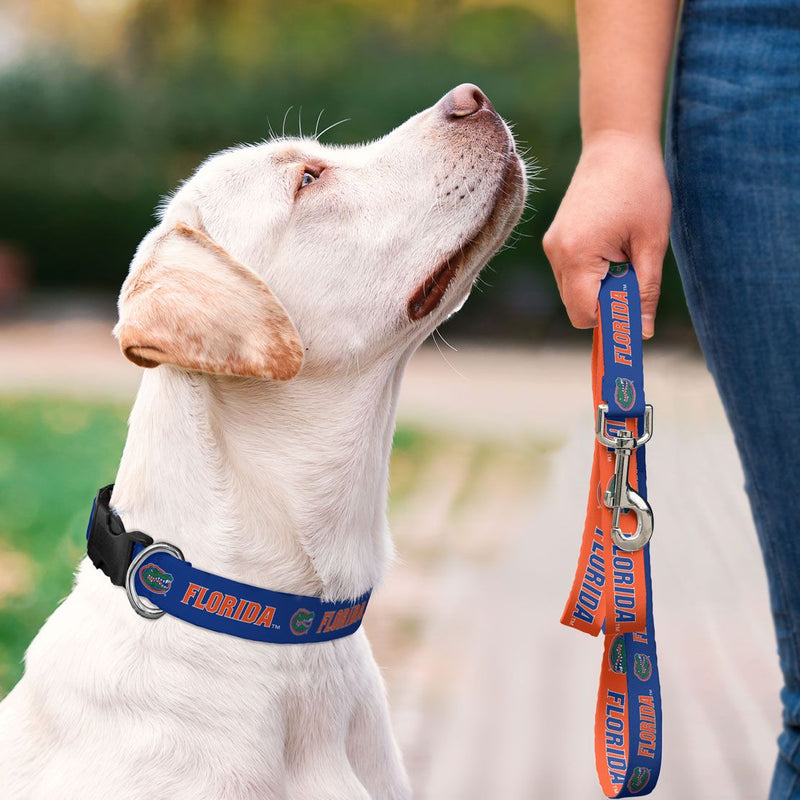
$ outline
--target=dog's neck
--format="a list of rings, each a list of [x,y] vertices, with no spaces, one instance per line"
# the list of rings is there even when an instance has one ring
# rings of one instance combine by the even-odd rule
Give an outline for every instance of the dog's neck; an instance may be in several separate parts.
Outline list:
[[[178,546],[196,567],[275,590],[342,599],[355,597],[380,582],[392,550],[385,515],[388,473],[397,397],[405,359],[373,363],[368,369],[339,378],[302,376],[286,383],[210,377],[165,366],[145,373],[130,420],[130,428],[112,501],[128,529],[137,529]]]

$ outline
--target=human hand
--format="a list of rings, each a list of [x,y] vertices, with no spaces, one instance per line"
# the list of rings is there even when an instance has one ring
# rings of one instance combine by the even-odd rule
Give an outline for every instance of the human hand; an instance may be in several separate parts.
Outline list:
[[[663,261],[668,241],[671,210],[671,198],[659,142],[627,134],[606,132],[594,136],[584,147],[579,163],[557,213],[543,240],[543,247],[553,269],[557,284],[571,322],[577,328],[595,327],[597,323],[597,300],[600,283],[608,271],[609,261],[631,261],[635,266],[641,294],[643,338],[653,337],[655,314],[659,296]]]

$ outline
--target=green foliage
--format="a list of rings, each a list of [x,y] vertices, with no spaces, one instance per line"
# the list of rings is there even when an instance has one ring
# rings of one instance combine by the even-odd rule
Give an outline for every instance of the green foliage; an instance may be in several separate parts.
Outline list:
[[[226,3],[192,0],[172,4],[149,0],[135,4],[122,37],[123,45],[109,61],[89,66],[68,49],[22,62],[0,74],[0,239],[16,240],[32,255],[38,286],[119,288],[138,240],[153,223],[153,207],[210,153],[241,141],[259,141],[286,126],[286,133],[313,132],[319,112],[324,111],[320,127],[348,118],[324,137],[327,142],[353,142],[378,137],[464,80],[480,84],[503,115],[514,122],[516,135],[541,167],[540,193],[534,194],[514,247],[496,257],[467,313],[451,324],[476,332],[530,338],[567,325],[540,242],[562,196],[578,156],[577,65],[574,34],[522,7],[470,7],[447,0],[392,5],[354,0]],[[682,302],[668,280],[663,313],[681,312]]]
[[[92,501],[98,487],[113,480],[124,443],[127,408],[113,405],[90,405],[74,400],[24,398],[0,400],[0,571],[22,567],[22,576],[12,576],[11,583],[21,580],[23,592],[0,598],[0,695],[9,689],[22,673],[22,654],[32,638],[63,597],[69,593],[74,570],[85,549],[85,532]],[[15,558],[3,564],[3,554],[22,555],[21,563]]]
[[[421,436],[416,430],[400,427],[395,430],[393,438],[393,453],[404,452],[410,452],[419,447]]]

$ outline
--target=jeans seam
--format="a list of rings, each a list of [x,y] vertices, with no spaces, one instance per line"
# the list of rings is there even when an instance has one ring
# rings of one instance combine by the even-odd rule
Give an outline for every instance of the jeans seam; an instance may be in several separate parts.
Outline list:
[[[694,266],[696,262],[692,240],[689,234],[689,228],[684,209],[684,205],[679,198],[684,194],[682,174],[680,169],[678,123],[681,112],[679,99],[683,68],[683,51],[681,38],[679,38],[676,56],[673,78],[673,100],[672,113],[670,118],[672,161],[676,168],[673,170],[676,197],[675,210],[679,225],[681,229],[686,250],[688,271],[690,275],[693,289],[697,300],[706,334],[710,328],[710,320],[704,295],[697,277],[697,272]],[[709,337],[705,336],[706,344],[712,352],[712,356],[717,355],[716,347]],[[684,15],[688,14],[688,8],[684,8]]]

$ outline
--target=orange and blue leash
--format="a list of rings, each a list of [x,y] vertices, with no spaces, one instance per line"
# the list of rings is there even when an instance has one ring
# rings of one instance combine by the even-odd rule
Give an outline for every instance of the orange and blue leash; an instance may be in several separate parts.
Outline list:
[[[605,643],[595,718],[595,752],[597,772],[604,794],[611,799],[649,794],[656,785],[661,765],[661,701],[652,606],[649,542],[653,529],[653,515],[647,500],[645,445],[652,435],[652,408],[644,401],[640,296],[633,264],[612,264],[598,294],[599,324],[593,335],[592,376],[596,439],[585,525],[579,561],[572,589],[560,622],[595,636],[603,630]]]

